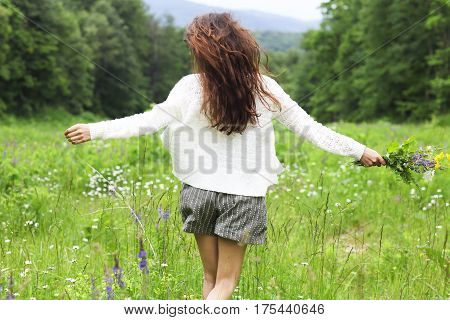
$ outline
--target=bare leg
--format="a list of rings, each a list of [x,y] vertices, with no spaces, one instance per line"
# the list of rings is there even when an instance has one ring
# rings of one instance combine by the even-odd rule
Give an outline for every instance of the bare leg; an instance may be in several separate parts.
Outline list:
[[[195,236],[200,253],[201,258],[203,265],[204,273],[202,294],[202,298],[205,299],[213,288],[216,282],[216,277],[218,262],[218,241],[217,236],[213,236],[204,234],[195,234]]]
[[[220,237],[218,237],[218,244],[219,254],[217,274],[215,287],[209,294],[206,299],[209,300],[226,300],[230,299],[237,284],[238,284],[240,276],[246,248],[247,244],[239,245],[238,242]]]

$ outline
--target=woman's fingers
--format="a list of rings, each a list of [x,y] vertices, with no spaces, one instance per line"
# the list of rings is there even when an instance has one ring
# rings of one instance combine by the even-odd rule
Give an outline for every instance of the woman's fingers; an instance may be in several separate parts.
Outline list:
[[[68,140],[71,141],[75,141],[80,139],[84,137],[83,136],[80,132],[79,134],[70,136],[71,137],[67,137]]]
[[[65,130],[64,134],[67,136],[68,134],[72,133],[78,129],[79,128],[79,124],[75,124],[77,125],[74,125]]]
[[[78,138],[70,140],[71,143],[74,144],[78,144],[86,141],[87,140],[82,137],[78,137]]]
[[[82,132],[77,129],[77,130],[71,132],[66,135],[67,138],[71,138],[71,139],[77,136],[82,135]]]

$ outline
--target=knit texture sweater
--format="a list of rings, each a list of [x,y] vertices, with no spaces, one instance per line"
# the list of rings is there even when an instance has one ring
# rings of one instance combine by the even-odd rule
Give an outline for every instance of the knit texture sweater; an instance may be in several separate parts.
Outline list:
[[[314,120],[293,100],[273,78],[262,74],[264,85],[281,103],[281,110],[277,109],[270,99],[266,98],[271,110],[257,97],[256,104],[257,111],[260,115],[258,124],[249,124],[243,133],[235,133],[227,135],[210,126],[210,122],[200,110],[202,98],[202,90],[198,74],[190,74],[183,77],[174,85],[165,101],[157,104],[149,111],[118,119],[89,123],[91,140],[101,139],[124,138],[154,133],[164,128],[161,137],[172,158],[172,172],[179,180],[195,187],[207,190],[247,196],[265,196],[269,186],[278,183],[278,175],[285,169],[276,156],[274,131],[272,120],[276,119],[295,133],[320,148],[334,154],[351,157],[359,161],[364,153],[365,146],[351,138],[338,133]]]

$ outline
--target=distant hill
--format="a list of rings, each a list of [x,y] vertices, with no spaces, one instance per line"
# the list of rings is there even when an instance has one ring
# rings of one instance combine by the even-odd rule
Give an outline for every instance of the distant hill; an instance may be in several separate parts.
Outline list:
[[[144,0],[151,12],[158,18],[162,17],[166,14],[173,15],[175,26],[185,27],[195,16],[209,12],[220,12],[227,11],[231,12],[236,19],[245,27],[253,31],[265,31],[288,32],[292,33],[303,32],[309,29],[318,27],[319,21],[315,22],[303,21],[293,18],[264,12],[255,10],[240,10],[226,9],[218,7],[209,6],[183,0]]]
[[[284,51],[288,50],[292,48],[299,48],[301,41],[302,37],[302,33],[296,32],[289,32],[267,31],[256,31],[252,32],[263,49],[267,50],[280,51]]]

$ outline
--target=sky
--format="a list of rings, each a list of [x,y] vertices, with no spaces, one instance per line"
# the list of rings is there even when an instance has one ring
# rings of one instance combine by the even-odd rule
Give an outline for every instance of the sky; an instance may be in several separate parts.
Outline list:
[[[319,20],[321,19],[321,14],[318,7],[323,0],[187,0],[189,1],[214,6],[232,9],[250,9],[262,11],[296,18],[304,21]]]

